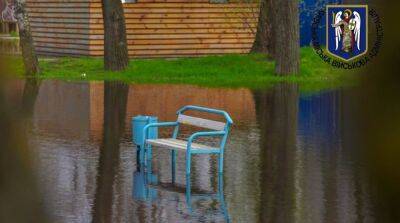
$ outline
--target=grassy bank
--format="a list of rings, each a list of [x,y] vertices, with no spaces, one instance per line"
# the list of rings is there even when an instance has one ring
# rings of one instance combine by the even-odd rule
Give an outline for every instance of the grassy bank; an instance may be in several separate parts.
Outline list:
[[[103,60],[100,58],[62,58],[54,60],[41,60],[40,64],[42,72],[41,77],[45,79],[80,80],[120,80],[131,83],[160,84],[187,84],[211,87],[243,87],[255,89],[264,88],[275,83],[285,81],[299,83],[302,90],[306,91],[310,91],[333,88],[340,86],[354,83],[354,76],[334,68],[322,62],[315,53],[312,48],[301,48],[301,71],[300,75],[287,77],[281,77],[274,75],[274,62],[259,54],[239,55],[210,56],[195,58],[167,59],[135,59],[130,62],[128,69],[122,72],[107,72],[103,71]],[[23,68],[21,60],[17,59],[12,64],[18,75],[23,76]]]

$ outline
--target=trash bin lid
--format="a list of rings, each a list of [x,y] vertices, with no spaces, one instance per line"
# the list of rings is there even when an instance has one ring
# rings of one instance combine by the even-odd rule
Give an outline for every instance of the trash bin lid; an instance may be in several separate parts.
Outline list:
[[[144,121],[151,120],[153,121],[158,119],[156,118],[158,117],[154,116],[139,115],[132,118],[134,119],[132,120],[137,121]]]

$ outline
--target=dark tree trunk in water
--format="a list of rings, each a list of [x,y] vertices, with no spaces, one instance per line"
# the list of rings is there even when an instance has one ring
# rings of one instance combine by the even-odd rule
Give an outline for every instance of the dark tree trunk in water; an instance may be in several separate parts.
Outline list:
[[[273,4],[273,0],[261,0],[260,5],[259,19],[257,29],[255,40],[252,47],[251,52],[260,53],[264,53],[269,55],[273,57],[274,55],[273,41],[272,36],[273,31],[271,26],[273,17],[272,16],[272,12],[271,12],[273,7],[272,2]]]
[[[32,77],[28,77],[26,78],[22,97],[20,113],[21,122],[23,125],[24,134],[26,134],[27,139],[33,128],[33,120],[32,120],[34,112],[36,102],[39,92],[41,84],[41,83],[38,77],[34,76]]]
[[[300,60],[299,21],[298,1],[290,0],[281,0],[277,1],[274,1],[272,11],[273,15],[272,24],[274,32],[272,33],[274,42],[275,52],[276,52],[274,57],[276,62],[275,70],[276,74],[281,75],[285,75],[298,74],[300,64]]]
[[[100,152],[98,171],[96,182],[97,186],[96,189],[92,222],[101,223],[112,222],[112,210],[114,197],[113,194],[113,188],[116,181],[115,177],[119,167],[120,159],[119,161],[120,151],[120,139],[123,135],[129,86],[123,83],[117,82],[106,82],[104,85],[104,125],[103,141]]]
[[[102,0],[103,15],[104,25],[104,68],[107,70],[118,71],[123,70],[127,67],[129,59],[128,54],[125,22],[124,13],[122,4],[120,0]]]
[[[288,84],[286,83],[275,86],[266,92],[254,92],[254,97],[257,121],[260,126],[260,143],[261,171],[260,175],[261,183],[260,203],[259,218],[259,222],[293,222],[295,216],[293,215],[295,186],[294,165],[298,116],[299,91],[297,84]]]
[[[25,0],[17,0],[15,6],[15,17],[16,17],[19,30],[20,44],[21,47],[23,60],[27,76],[28,75],[34,75],[39,73],[39,66],[38,59],[36,54],[30,27],[29,18],[27,13],[25,9]]]
[[[30,118],[33,114],[36,101],[39,91],[41,83],[38,77],[31,77],[27,78],[25,83],[22,100],[21,112],[23,116],[23,117]]]

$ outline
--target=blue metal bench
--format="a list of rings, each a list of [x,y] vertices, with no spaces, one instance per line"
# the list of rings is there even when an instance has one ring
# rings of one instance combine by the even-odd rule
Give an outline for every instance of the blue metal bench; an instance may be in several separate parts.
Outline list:
[[[146,152],[146,160],[150,160],[152,151],[151,146],[154,146],[169,149],[171,150],[172,176],[172,181],[175,182],[176,151],[182,151],[186,152],[186,173],[188,180],[191,170],[191,158],[193,154],[218,154],[218,169],[219,173],[223,173],[224,150],[230,128],[233,123],[232,119],[227,112],[220,110],[203,107],[189,105],[182,108],[177,112],[178,117],[176,122],[170,122],[152,123],[145,126],[143,132],[142,153]],[[153,127],[175,127],[171,138],[148,139],[149,129]],[[211,130],[213,131],[207,131],[197,132],[193,134],[186,140],[177,139],[179,128],[181,124],[186,124]],[[223,116],[225,118],[225,122],[223,122],[206,119],[185,115],[184,113],[190,110],[215,114]],[[195,143],[195,140],[201,137],[217,137],[221,137],[221,139],[219,147],[212,147],[198,143]]]

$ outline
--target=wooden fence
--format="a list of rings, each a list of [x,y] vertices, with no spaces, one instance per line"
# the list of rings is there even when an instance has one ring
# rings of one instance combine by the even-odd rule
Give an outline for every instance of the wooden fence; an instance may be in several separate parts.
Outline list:
[[[29,13],[32,32],[38,53],[44,55],[68,55],[73,56],[86,55],[84,56],[90,55],[89,47],[90,39],[90,0],[27,0],[27,9]]]
[[[258,11],[258,3],[231,3],[221,4],[211,3],[207,0],[138,0],[138,3],[124,3],[126,21],[129,55],[133,57],[168,57],[191,56],[210,54],[241,53],[248,53],[254,40]],[[104,33],[102,15],[101,0],[28,0],[28,5],[33,33],[37,49],[40,54],[53,55],[75,55],[103,56],[103,37]]]
[[[0,33],[3,34],[10,34],[12,32],[18,32],[18,28],[16,22],[0,21]]]

